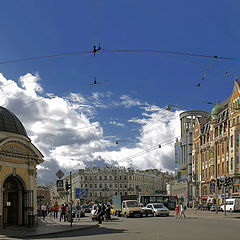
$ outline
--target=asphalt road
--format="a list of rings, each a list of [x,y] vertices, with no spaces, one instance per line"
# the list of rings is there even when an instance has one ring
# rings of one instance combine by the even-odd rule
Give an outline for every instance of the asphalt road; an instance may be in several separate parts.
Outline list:
[[[191,215],[184,219],[176,219],[174,215],[167,217],[155,217],[133,218],[119,218],[115,217],[112,222],[103,222],[99,228],[93,229],[69,232],[68,233],[56,234],[34,239],[55,239],[64,240],[69,239],[73,240],[77,239],[88,240],[133,240],[137,239],[152,240],[158,239],[167,240],[199,240],[216,240],[225,240],[240,239],[240,218],[227,218],[196,216]]]

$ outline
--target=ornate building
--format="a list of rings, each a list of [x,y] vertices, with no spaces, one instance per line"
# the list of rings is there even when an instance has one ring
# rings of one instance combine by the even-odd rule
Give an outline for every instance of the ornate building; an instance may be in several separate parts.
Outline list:
[[[43,162],[43,156],[40,152],[31,142],[27,134],[23,125],[15,115],[3,107],[0,107],[0,225],[7,225],[11,224],[16,225],[31,225],[35,223],[37,219],[36,199],[36,176],[37,172],[36,165]]]
[[[72,179],[73,200],[75,201],[75,190],[79,188],[82,189],[88,189],[88,197],[85,201],[97,201],[95,200],[111,201],[112,197],[118,195],[147,195],[162,194],[166,194],[166,183],[167,183],[174,178],[167,173],[161,172],[155,169],[143,170],[145,171],[120,168],[110,168],[106,167],[101,169],[99,168],[84,169],[80,169],[78,173],[73,174]],[[54,184],[51,189],[52,198],[52,202],[57,201],[61,203],[66,201],[68,196],[63,192],[57,192],[56,184]],[[63,180],[70,182],[68,177]]]
[[[193,161],[192,168],[194,179],[193,177],[193,182],[195,182],[194,195],[196,201],[203,202],[216,202],[217,198],[219,203],[224,196],[224,190],[218,185],[227,177],[231,177],[234,186],[227,189],[227,197],[240,197],[240,182],[239,159],[240,150],[239,146],[240,126],[239,128],[240,120],[240,105],[239,101],[240,97],[240,90],[239,83],[236,79],[232,95],[220,104],[218,102],[211,112],[211,114],[207,119],[196,119],[193,137]]]

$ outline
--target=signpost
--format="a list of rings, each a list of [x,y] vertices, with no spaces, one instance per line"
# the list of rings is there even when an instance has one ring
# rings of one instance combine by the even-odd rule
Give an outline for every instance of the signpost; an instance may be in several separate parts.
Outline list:
[[[56,174],[56,175],[60,180],[64,175],[64,174],[62,170],[59,170]]]

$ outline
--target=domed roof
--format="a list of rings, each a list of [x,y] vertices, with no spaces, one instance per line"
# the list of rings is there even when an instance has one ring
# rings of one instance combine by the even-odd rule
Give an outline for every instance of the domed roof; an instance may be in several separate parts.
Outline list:
[[[2,131],[14,133],[26,136],[27,138],[27,133],[23,125],[17,117],[11,112],[5,108],[1,106],[0,107],[0,131]]]
[[[211,115],[213,119],[217,119],[218,115],[221,110],[222,107],[221,106],[219,103],[219,101],[217,101],[217,103],[213,109],[212,108]]]

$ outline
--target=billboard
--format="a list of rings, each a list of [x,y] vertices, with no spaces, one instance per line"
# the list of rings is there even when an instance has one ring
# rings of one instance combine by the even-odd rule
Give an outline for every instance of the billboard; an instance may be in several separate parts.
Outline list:
[[[75,188],[75,199],[83,199],[88,198],[88,188]]]

